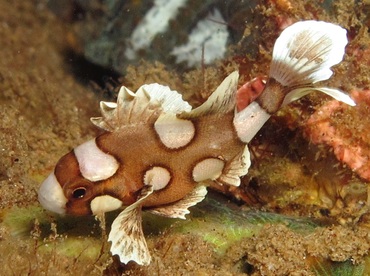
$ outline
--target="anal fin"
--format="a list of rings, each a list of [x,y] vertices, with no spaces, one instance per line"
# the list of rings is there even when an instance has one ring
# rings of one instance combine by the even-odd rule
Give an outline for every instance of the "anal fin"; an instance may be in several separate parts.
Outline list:
[[[239,186],[240,184],[240,178],[248,173],[249,168],[251,164],[250,157],[250,153],[247,145],[245,145],[243,152],[235,156],[233,160],[226,165],[221,176],[214,181],[219,183],[226,184],[232,186]]]
[[[185,219],[185,215],[191,212],[187,209],[192,206],[193,206],[202,201],[205,197],[207,193],[207,188],[203,185],[199,185],[190,193],[187,196],[173,204],[159,207],[148,210],[150,212],[154,214],[172,218],[178,218]]]
[[[122,263],[126,264],[130,261],[134,261],[138,264],[143,265],[147,265],[151,262],[151,257],[146,242],[142,229],[142,217],[141,219],[142,207],[141,203],[153,192],[153,187],[148,185],[143,187],[137,201],[123,210],[113,222],[109,236],[108,241],[112,242],[111,251],[112,255],[118,255]]]

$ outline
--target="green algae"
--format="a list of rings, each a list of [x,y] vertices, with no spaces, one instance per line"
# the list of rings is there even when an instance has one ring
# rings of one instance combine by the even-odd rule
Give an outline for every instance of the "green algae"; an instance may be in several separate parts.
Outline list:
[[[8,209],[2,210],[0,217],[3,225],[8,229],[12,236],[21,237],[27,237],[30,233],[34,226],[35,220],[46,223],[48,219],[45,217],[43,209],[39,206],[30,206],[26,208],[15,207]]]
[[[340,262],[318,261],[316,260],[313,265],[313,270],[317,276],[330,276],[334,275],[347,276],[359,276],[366,275],[365,273],[364,275],[365,269],[365,264],[353,265],[350,261]]]
[[[94,261],[98,259],[101,253],[102,245],[94,239],[90,237],[70,237],[72,236],[60,239],[57,243],[51,242],[47,242],[38,247],[38,251],[44,254],[49,254],[55,251],[59,255],[65,256],[69,258],[77,258],[89,260]]]
[[[224,202],[208,197],[199,205],[191,208],[191,212],[185,220],[167,218],[145,213],[143,217],[143,222],[145,235],[158,236],[164,233],[181,233],[201,236],[205,242],[212,244],[216,252],[221,255],[232,245],[244,238],[249,238],[257,234],[265,224],[277,224],[281,223],[298,232],[312,232],[318,225],[307,219],[291,218],[276,214],[247,210],[231,209],[225,200]],[[100,228],[99,221],[92,217],[69,217],[53,216],[38,206],[30,206],[26,208],[16,207],[3,211],[1,218],[3,224],[14,237],[29,238],[34,231],[39,232],[37,237],[40,241],[39,249],[48,251],[52,248],[60,254],[70,257],[75,257],[82,255],[92,259],[97,257],[102,248],[102,239],[108,238],[101,233],[105,231]],[[119,212],[110,212],[106,217],[108,229],[113,220]],[[53,245],[54,240],[58,241]]]
[[[308,219],[289,217],[272,213],[268,213],[246,209],[241,209],[221,198],[215,198],[210,195],[204,201],[190,209],[191,211],[186,220],[172,219],[158,217],[148,214],[144,218],[144,229],[149,230],[148,226],[155,231],[150,233],[159,233],[165,231],[169,233],[180,233],[200,236],[204,241],[213,245],[214,249],[218,254],[223,255],[230,246],[243,239],[251,237],[258,234],[262,227],[267,224],[284,224],[289,228],[297,232],[306,234],[311,232],[319,225]],[[152,227],[158,227],[156,231]]]
[[[101,253],[103,245],[101,239],[100,229],[98,229],[98,223],[92,218],[87,218],[57,217],[53,218],[50,214],[46,212],[39,206],[30,206],[26,208],[15,207],[7,210],[3,210],[1,217],[3,229],[16,239],[21,239],[27,242],[33,239],[37,245],[37,250],[38,254],[48,254],[52,253],[72,258],[83,258],[92,260],[96,260]]]

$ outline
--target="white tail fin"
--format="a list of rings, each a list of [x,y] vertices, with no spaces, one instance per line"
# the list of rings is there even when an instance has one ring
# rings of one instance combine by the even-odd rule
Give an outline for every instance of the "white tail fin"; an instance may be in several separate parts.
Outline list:
[[[305,85],[328,79],[332,74],[330,67],[342,61],[345,49],[347,43],[346,30],[337,25],[320,21],[302,21],[294,24],[285,29],[276,41],[273,52],[273,58],[270,70],[270,77],[275,79],[284,86],[292,87]]]

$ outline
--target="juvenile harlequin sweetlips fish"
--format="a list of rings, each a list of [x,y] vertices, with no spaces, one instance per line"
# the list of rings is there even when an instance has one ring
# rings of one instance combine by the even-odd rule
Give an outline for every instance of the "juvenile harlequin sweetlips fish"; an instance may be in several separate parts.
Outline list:
[[[250,156],[247,144],[255,135],[270,116],[283,106],[316,89],[350,105],[355,104],[346,94],[336,89],[312,86],[318,81],[326,80],[333,74],[329,68],[342,60],[346,43],[346,31],[340,27],[329,23],[313,21],[306,21],[297,23],[285,29],[275,43],[270,72],[265,87],[256,99],[240,112],[236,110],[235,95],[237,90],[238,72],[231,73],[211,95],[205,103],[194,109],[176,92],[167,87],[155,83],[141,86],[135,94],[123,86],[118,95],[117,103],[100,102],[102,117],[92,118],[92,122],[104,131],[100,136],[77,147],[59,160],[53,172],[42,184],[39,191],[39,200],[46,209],[60,214],[83,215],[97,214],[125,207],[114,221],[109,234],[112,255],[118,255],[122,264],[131,261],[144,265],[149,264],[151,259],[142,230],[141,219],[142,210],[169,217],[185,219],[185,214],[189,213],[188,208],[203,200],[206,194],[206,185],[222,185],[239,186],[241,177],[247,174],[250,164]]]

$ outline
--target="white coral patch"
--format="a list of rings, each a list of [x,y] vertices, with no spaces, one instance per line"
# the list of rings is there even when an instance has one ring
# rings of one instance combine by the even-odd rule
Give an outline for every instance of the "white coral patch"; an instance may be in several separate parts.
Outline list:
[[[194,181],[199,182],[207,180],[214,180],[218,178],[222,173],[225,164],[222,160],[215,158],[210,158],[203,160],[197,164],[194,168],[192,173]]]
[[[188,43],[174,48],[171,53],[171,55],[175,55],[177,63],[186,62],[189,67],[201,64],[203,55],[202,52],[204,47],[204,63],[209,64],[218,59],[223,58],[226,51],[226,47],[229,36],[226,23],[219,10],[215,9],[213,13],[209,13],[207,17],[203,20],[198,22],[194,29],[192,30],[188,39]]]
[[[162,114],[157,120],[154,125],[155,130],[159,137],[161,141],[167,148],[174,149],[180,148],[185,146],[190,143],[194,136],[195,132],[195,128],[193,124],[190,120],[178,119],[175,114]]]
[[[117,170],[119,166],[118,162],[112,155],[105,153],[98,148],[96,144],[95,139],[89,141],[82,144],[74,149],[75,155],[79,164],[80,171],[83,177],[91,181],[97,181],[106,179],[112,176]]]
[[[122,201],[111,196],[107,195],[104,195],[96,197],[91,201],[91,203],[90,207],[93,214],[98,214],[107,212],[112,211],[118,209],[122,206]]]
[[[153,190],[159,190],[165,188],[170,181],[171,179],[171,175],[169,171],[165,168],[157,166],[155,166],[146,172],[144,176],[144,183],[153,187]]]
[[[187,0],[154,0],[153,6],[146,14],[134,30],[130,38],[129,43],[126,49],[125,54],[126,58],[131,60],[136,58],[136,51],[147,48],[152,42],[155,36],[161,33],[165,32],[168,27],[170,20],[176,18],[178,11],[181,7],[185,6]]]

